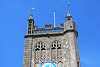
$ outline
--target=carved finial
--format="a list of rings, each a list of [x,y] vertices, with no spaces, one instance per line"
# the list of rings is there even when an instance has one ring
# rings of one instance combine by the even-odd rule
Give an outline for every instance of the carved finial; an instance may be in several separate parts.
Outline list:
[[[34,19],[31,17],[33,16],[31,12],[30,19]]]
[[[31,8],[31,12],[30,19],[34,19],[32,18],[33,14],[32,16],[32,10],[36,8]]]
[[[68,2],[67,7],[67,16],[70,16],[69,7],[69,3],[71,2]]]
[[[67,16],[70,16],[70,13],[68,9],[67,14]]]

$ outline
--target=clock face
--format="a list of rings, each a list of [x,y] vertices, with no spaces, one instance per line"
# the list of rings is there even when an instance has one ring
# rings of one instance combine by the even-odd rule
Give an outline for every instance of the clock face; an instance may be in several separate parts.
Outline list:
[[[56,67],[56,65],[52,62],[47,62],[43,63],[40,67]]]

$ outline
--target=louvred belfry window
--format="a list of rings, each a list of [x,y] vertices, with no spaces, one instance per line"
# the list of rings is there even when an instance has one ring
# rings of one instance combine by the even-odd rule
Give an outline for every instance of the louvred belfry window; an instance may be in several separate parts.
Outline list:
[[[46,61],[46,50],[44,42],[41,41],[37,43],[35,47],[35,61],[34,59],[35,63],[39,63],[38,62],[42,63]]]
[[[57,62],[63,61],[62,60],[62,50],[61,46],[62,46],[60,42],[58,41],[53,41],[53,42],[51,46],[51,61],[56,63]]]

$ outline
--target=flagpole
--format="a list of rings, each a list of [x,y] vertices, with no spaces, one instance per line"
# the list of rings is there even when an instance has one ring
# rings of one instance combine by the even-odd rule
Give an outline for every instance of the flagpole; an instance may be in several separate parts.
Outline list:
[[[54,27],[56,27],[55,22],[55,10],[54,13]]]

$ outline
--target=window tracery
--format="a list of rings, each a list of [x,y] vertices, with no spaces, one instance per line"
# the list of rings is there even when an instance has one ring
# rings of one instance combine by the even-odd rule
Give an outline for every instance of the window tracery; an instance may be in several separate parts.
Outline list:
[[[51,61],[55,63],[62,62],[62,46],[61,42],[56,40],[57,41],[53,41],[51,45]],[[37,44],[36,42],[35,51],[35,55],[34,53],[35,57],[35,61],[34,59],[35,63],[39,63],[37,62],[41,63],[46,62],[46,58],[47,60],[46,55],[46,49],[47,51],[45,43],[41,41],[40,40]]]
[[[41,41],[37,43],[35,47],[35,63],[40,62],[45,62],[46,60],[46,52],[45,43]]]
[[[53,41],[51,48],[51,61],[56,63],[57,62],[62,61],[62,52],[61,43],[58,41]]]

